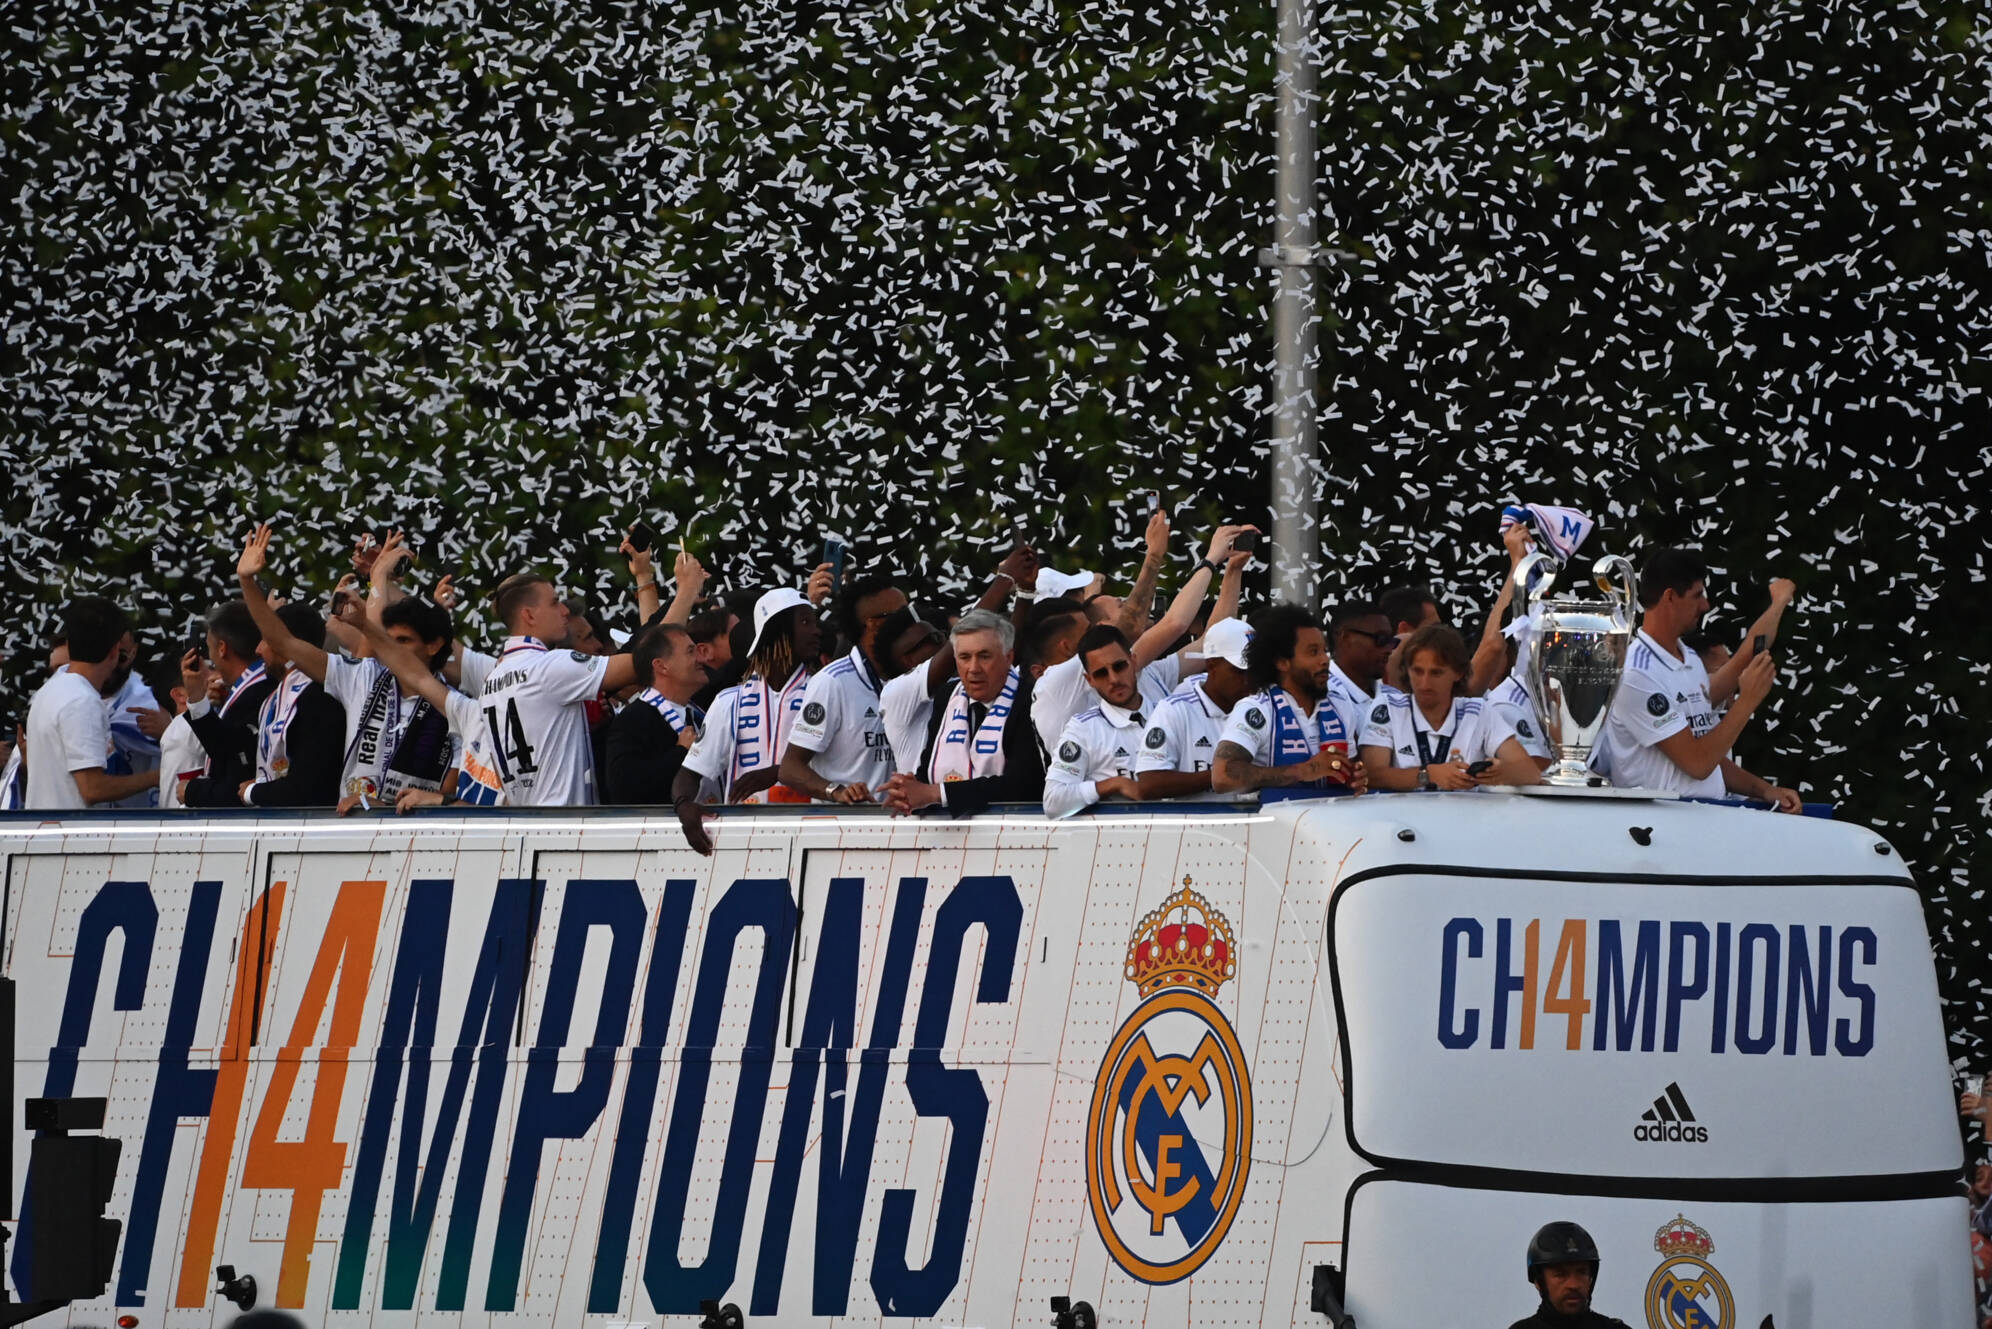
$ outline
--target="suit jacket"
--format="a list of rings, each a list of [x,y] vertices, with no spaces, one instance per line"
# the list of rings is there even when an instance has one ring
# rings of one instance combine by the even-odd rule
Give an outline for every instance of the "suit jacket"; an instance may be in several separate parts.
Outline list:
[[[255,755],[260,709],[276,686],[278,679],[266,675],[237,695],[225,709],[211,706],[199,719],[189,714],[188,722],[209,758],[207,773],[188,780],[182,799],[187,807],[241,807],[238,791],[242,783],[255,776]]]
[[[606,724],[606,759],[602,769],[605,802],[622,805],[670,804],[672,784],[687,752],[669,721],[653,706],[639,701],[624,705]]]
[[[289,764],[284,776],[251,786],[250,802],[260,807],[331,808],[338,804],[344,765],[344,706],[314,682],[298,694],[295,710],[285,734],[285,751]]]
[[[1003,773],[941,784],[944,807],[955,817],[974,815],[999,802],[1042,803],[1047,760],[1030,715],[1034,678],[1027,668],[1020,671],[1018,689],[1001,736],[1005,761]],[[930,719],[920,767],[921,772],[928,770],[952,690],[951,686],[936,699]]]

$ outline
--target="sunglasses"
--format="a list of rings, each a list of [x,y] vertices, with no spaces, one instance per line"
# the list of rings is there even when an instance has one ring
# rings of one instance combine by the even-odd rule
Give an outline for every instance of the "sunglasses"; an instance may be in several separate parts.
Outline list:
[[[1345,628],[1346,632],[1353,636],[1367,639],[1380,648],[1394,648],[1397,644],[1399,639],[1395,633],[1386,631],[1379,631],[1375,632],[1352,628]]]

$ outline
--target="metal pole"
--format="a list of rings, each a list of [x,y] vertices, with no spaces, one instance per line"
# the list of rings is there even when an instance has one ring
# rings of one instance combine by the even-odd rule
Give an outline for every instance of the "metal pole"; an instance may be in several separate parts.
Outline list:
[[[1315,501],[1315,462],[1317,444],[1316,289],[1316,137],[1315,0],[1277,0],[1277,209],[1274,247],[1260,252],[1260,262],[1277,270],[1279,284],[1274,306],[1275,373],[1272,439],[1273,485],[1272,502],[1274,591],[1279,599],[1314,605],[1321,545]]]

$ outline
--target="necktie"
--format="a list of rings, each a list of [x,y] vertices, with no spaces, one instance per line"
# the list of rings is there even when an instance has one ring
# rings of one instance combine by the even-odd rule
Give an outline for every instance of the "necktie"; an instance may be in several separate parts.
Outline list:
[[[988,706],[982,702],[971,701],[969,708],[969,727],[971,735],[978,733],[987,717]]]

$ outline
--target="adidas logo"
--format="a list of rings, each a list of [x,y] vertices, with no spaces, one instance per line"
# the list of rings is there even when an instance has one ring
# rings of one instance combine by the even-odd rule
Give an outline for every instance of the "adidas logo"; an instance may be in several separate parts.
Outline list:
[[[865,714],[865,718],[877,718],[878,714],[875,708],[867,707]]]
[[[1194,746],[1197,748],[1207,748],[1211,747],[1210,740],[1206,737],[1199,737]]]
[[[1644,1142],[1707,1143],[1708,1137],[1707,1128],[1700,1125],[1677,1083],[1670,1083],[1661,1096],[1655,1099],[1653,1107],[1643,1113],[1633,1132],[1635,1139]]]

